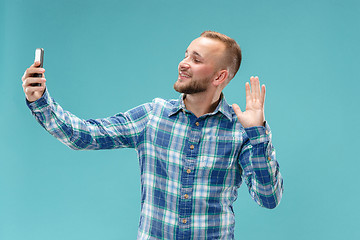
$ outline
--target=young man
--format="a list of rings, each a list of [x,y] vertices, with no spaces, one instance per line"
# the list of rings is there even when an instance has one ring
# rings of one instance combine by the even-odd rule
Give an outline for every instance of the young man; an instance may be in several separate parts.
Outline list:
[[[283,182],[275,156],[275,151],[271,142],[270,129],[264,117],[265,86],[260,87],[258,76],[250,78],[251,87],[246,82],[246,109],[243,113],[235,103],[232,107],[227,104],[222,91],[239,69],[241,58],[240,48],[234,40],[217,32],[206,31],[198,38],[192,41],[178,67],[179,74],[173,88],[181,94],[178,100],[167,100],[156,98],[151,102],[108,118],[93,120],[82,120],[61,108],[50,96],[45,87],[46,78],[31,78],[32,73],[44,73],[45,69],[37,68],[38,62],[26,70],[22,79],[28,106],[39,123],[50,133],[72,149],[109,149],[127,147],[135,148],[138,153],[141,172],[141,213],[138,234],[138,239],[234,239],[235,218],[232,206],[237,197],[237,191],[244,178],[252,198],[261,206],[268,208],[275,208],[281,200],[283,188]],[[33,86],[32,83],[41,83],[41,86]]]

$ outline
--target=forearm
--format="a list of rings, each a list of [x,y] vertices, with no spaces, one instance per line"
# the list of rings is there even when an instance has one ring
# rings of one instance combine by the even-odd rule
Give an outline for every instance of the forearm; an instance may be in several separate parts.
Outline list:
[[[31,103],[27,103],[29,107],[36,119],[48,132],[70,148],[77,150],[104,149],[123,147],[126,147],[128,144],[126,140],[119,137],[115,128],[110,131],[106,129],[103,123],[95,120],[84,120],[77,117],[69,112],[62,109],[60,105],[55,102],[49,95],[48,91],[45,91],[44,95],[36,101]]]
[[[281,200],[283,189],[283,180],[279,169],[279,165],[276,159],[275,149],[274,148],[271,141],[271,132],[267,123],[265,127],[257,127],[246,129],[246,131],[249,137],[249,141],[241,155],[240,159],[240,163],[243,169],[243,173],[246,182],[249,188],[249,191],[253,199],[260,205],[267,208],[273,208],[277,206]]]

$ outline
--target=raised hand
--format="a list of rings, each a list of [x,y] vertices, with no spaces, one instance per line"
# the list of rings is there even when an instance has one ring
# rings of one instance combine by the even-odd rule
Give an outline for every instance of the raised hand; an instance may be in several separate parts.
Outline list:
[[[250,77],[251,89],[250,85],[247,81],[245,85],[246,93],[246,109],[243,113],[240,108],[237,104],[233,104],[232,106],[240,122],[243,126],[245,128],[257,126],[263,126],[264,120],[265,122],[264,110],[265,94],[266,90],[265,89],[265,85],[262,85],[260,93],[260,86],[259,77]]]
[[[36,62],[30,66],[25,72],[22,78],[23,84],[22,83],[23,88],[26,98],[29,102],[33,102],[39,99],[43,94],[45,90],[45,84],[46,80],[44,75],[45,69],[43,68],[37,68],[40,64],[40,62]],[[31,76],[35,73],[39,73],[42,74],[42,78],[34,77]],[[32,84],[37,84],[35,83],[39,83],[42,85],[38,86]]]

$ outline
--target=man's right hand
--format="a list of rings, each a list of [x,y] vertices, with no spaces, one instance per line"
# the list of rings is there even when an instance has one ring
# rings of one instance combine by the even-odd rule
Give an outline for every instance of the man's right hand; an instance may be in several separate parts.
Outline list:
[[[46,84],[45,74],[44,76],[45,69],[43,68],[39,68],[40,62],[35,62],[27,69],[22,77],[23,85],[22,83],[23,88],[26,98],[29,102],[33,102],[41,98],[44,93],[46,86],[45,82]],[[42,75],[42,77],[35,77],[31,76],[35,73],[43,74]],[[40,86],[33,86],[34,83],[39,83],[42,85]]]

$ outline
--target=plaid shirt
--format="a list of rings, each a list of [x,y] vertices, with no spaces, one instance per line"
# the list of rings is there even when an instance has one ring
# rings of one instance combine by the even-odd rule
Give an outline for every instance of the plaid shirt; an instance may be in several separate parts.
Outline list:
[[[181,95],[179,99],[169,101],[157,98],[151,102],[108,118],[93,120],[83,120],[64,110],[54,101],[46,90],[42,98],[28,105],[38,122],[50,133],[72,149],[108,149],[128,147],[137,149],[141,172],[141,210],[138,239],[234,239],[235,218],[232,205],[237,197],[237,190],[244,179],[252,198],[261,206],[274,209],[280,201],[283,189],[283,182],[275,156],[275,151],[271,143],[271,132],[267,123],[262,127],[243,128],[232,108],[228,105],[223,97],[215,111],[198,118],[186,109]]]

